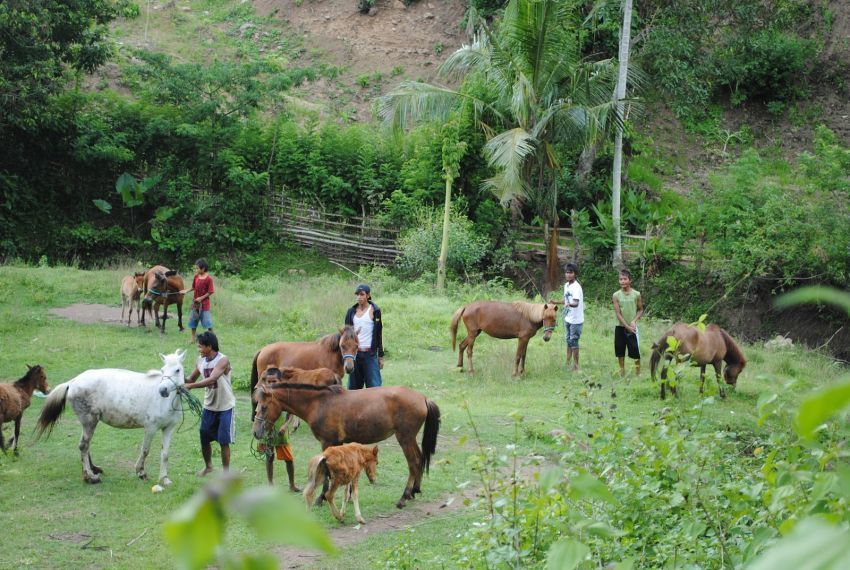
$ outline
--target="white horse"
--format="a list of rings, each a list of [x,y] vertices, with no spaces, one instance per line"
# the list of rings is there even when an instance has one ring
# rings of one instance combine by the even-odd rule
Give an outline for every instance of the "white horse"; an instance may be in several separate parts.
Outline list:
[[[93,464],[90,452],[91,439],[99,420],[118,428],[145,428],[145,433],[140,455],[135,466],[136,473],[140,479],[148,479],[144,466],[154,434],[162,429],[162,446],[159,483],[164,486],[172,484],[167,475],[168,452],[172,434],[182,416],[182,409],[178,388],[184,385],[185,379],[183,363],[185,350],[178,350],[172,355],[160,355],[164,363],[162,369],[141,373],[120,369],[97,369],[85,371],[71,380],[56,387],[47,398],[38,421],[36,433],[38,439],[46,429],[49,435],[64,410],[66,400],[70,402],[83,428],[79,447],[81,455],[84,482],[100,483],[103,470]]]

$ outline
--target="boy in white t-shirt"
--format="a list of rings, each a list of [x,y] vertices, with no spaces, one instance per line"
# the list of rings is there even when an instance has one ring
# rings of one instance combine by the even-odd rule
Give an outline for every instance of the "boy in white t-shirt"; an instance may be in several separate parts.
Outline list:
[[[564,296],[563,301],[556,300],[550,301],[556,304],[565,304],[564,317],[566,345],[566,366],[574,371],[579,371],[579,341],[583,327],[584,317],[583,289],[576,279],[577,275],[577,266],[569,262],[565,267],[565,277]]]

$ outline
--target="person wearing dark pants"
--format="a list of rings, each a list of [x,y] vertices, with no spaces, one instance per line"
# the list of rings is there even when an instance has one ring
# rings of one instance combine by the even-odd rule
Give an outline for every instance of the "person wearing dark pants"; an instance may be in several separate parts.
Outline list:
[[[371,290],[368,284],[359,284],[355,291],[357,301],[347,312],[345,316],[345,324],[353,326],[358,333],[359,347],[353,370],[349,375],[348,389],[355,389],[377,387],[382,385],[381,371],[384,363],[384,353],[382,341],[382,317],[380,308],[371,301]]]

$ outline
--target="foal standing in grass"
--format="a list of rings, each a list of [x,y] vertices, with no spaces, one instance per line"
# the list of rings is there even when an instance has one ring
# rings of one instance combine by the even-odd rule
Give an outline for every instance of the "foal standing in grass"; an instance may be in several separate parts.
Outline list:
[[[5,453],[7,449],[2,432],[2,423],[14,421],[14,433],[13,440],[8,443],[13,447],[13,451],[16,455],[23,412],[30,406],[33,391],[37,389],[46,395],[49,390],[46,375],[42,366],[37,365],[32,367],[28,367],[28,371],[23,377],[13,384],[0,384],[0,448]]]
[[[343,522],[347,503],[350,497],[353,502],[356,521],[365,524],[359,505],[358,483],[361,472],[365,469],[368,478],[371,483],[375,483],[378,460],[378,447],[368,447],[358,443],[348,443],[343,445],[330,447],[312,458],[309,463],[308,484],[303,493],[306,501],[308,511],[311,510],[314,493],[317,486],[322,486],[327,475],[331,481],[331,487],[324,495],[338,521]],[[338,510],[334,502],[334,495],[338,487],[345,485],[344,499],[341,510]]]

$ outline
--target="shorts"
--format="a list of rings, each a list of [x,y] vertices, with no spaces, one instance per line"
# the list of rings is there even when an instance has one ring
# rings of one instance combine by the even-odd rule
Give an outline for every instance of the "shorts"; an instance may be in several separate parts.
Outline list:
[[[192,309],[189,318],[189,329],[197,329],[199,322],[204,329],[208,330],[213,328],[211,313],[209,310],[199,312],[198,310]]]
[[[208,444],[215,441],[222,445],[227,445],[235,443],[235,414],[233,408],[223,411],[217,411],[209,410],[205,408],[202,413],[200,431],[200,439],[202,444]]]
[[[279,460],[286,461],[290,462],[295,460],[292,452],[291,444],[288,444],[275,445],[276,457]],[[266,449],[266,445],[263,443],[259,443],[257,449],[259,453],[263,453]]]
[[[639,348],[639,344],[637,332],[633,333],[626,332],[624,326],[615,326],[614,337],[615,356],[619,358],[624,357],[627,350],[629,358],[637,360],[641,358]]]
[[[579,348],[579,341],[582,331],[583,323],[573,324],[565,322],[565,334],[567,347],[572,348]]]

